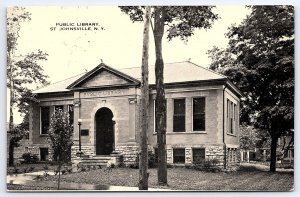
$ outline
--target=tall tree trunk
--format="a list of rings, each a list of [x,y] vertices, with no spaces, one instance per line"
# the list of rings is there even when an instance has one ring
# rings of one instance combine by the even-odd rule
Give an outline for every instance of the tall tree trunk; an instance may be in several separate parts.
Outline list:
[[[9,141],[9,166],[13,166],[14,164],[14,144],[10,139]]]
[[[154,25],[154,37],[155,45],[156,59],[155,66],[156,88],[156,103],[155,101],[156,111],[155,118],[156,125],[155,127],[157,132],[158,160],[158,185],[167,185],[167,177],[166,144],[166,102],[165,98],[164,79],[164,64],[162,54],[162,39],[164,32],[165,12],[163,7],[157,8],[156,6],[155,10]]]
[[[62,166],[61,161],[59,161],[58,172],[58,182],[57,189],[60,190],[60,186],[61,174],[61,164]]]
[[[10,74],[9,78],[10,86],[10,108],[9,125],[10,138],[9,141],[9,166],[13,166],[14,160],[14,144],[11,142],[13,137],[12,131],[13,131],[14,124],[13,115],[14,97],[14,91],[13,74],[13,63],[11,59],[11,53],[13,52],[8,52],[7,62],[10,68]]]
[[[277,142],[278,138],[275,134],[275,136],[271,136],[271,149],[270,164],[270,172],[276,172],[276,156]]]
[[[149,40],[149,26],[151,7],[147,5],[144,19],[143,42],[143,49],[142,64],[142,68],[141,97],[141,119],[140,148],[139,171],[139,190],[148,190],[148,136],[147,138],[148,131],[148,127],[149,99],[149,95],[148,72],[148,62]]]

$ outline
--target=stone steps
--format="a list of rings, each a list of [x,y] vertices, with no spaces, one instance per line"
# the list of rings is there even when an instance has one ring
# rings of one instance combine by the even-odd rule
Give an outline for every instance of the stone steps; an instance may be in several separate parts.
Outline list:
[[[82,158],[82,159],[79,164],[79,165],[84,166],[106,166],[108,161],[112,158],[109,156],[92,156],[94,157]]]

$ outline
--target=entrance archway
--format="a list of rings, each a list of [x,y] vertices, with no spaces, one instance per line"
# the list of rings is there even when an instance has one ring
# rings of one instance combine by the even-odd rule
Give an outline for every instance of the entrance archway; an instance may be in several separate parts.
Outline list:
[[[96,155],[108,155],[112,153],[114,149],[114,121],[112,120],[113,116],[112,112],[109,108],[103,107],[96,112],[95,117],[95,121],[96,129],[95,127],[96,135]]]

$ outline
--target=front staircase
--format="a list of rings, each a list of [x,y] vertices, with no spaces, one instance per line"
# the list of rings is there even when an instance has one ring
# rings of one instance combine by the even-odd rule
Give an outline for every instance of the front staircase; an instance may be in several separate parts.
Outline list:
[[[77,167],[84,167],[101,168],[105,166],[107,166],[108,161],[110,161],[110,163],[116,166],[118,166],[121,162],[122,164],[122,156],[121,154],[113,153],[110,155],[105,155],[89,156],[85,156],[81,157],[78,163]]]
[[[108,161],[111,160],[112,157],[109,155],[105,155],[101,156],[86,157],[82,157],[80,163],[79,161],[79,166],[84,166],[88,167],[88,166],[92,167],[93,166],[98,166],[96,167],[102,166],[100,167],[106,166]]]

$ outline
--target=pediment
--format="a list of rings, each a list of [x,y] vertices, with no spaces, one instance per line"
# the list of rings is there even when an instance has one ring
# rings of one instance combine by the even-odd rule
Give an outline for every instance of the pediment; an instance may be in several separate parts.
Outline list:
[[[80,78],[70,85],[69,84],[68,89],[87,88],[103,87],[114,86],[120,86],[125,85],[123,86],[130,85],[135,85],[139,84],[139,81],[131,77],[112,68],[107,66],[102,63],[98,66],[84,75]]]

